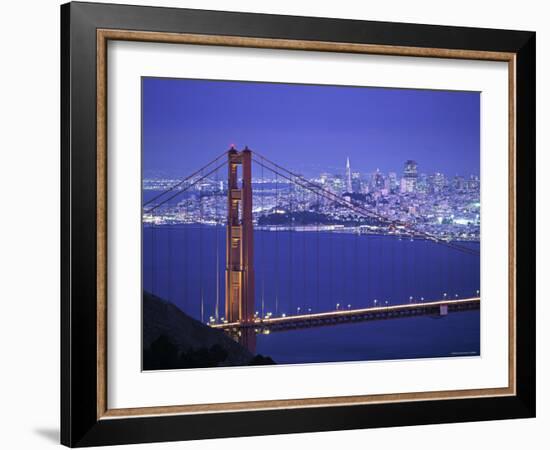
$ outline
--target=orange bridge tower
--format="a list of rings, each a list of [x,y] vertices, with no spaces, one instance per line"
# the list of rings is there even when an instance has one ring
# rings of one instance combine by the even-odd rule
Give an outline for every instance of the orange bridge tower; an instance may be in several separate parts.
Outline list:
[[[238,322],[244,325],[250,323],[252,333],[248,333],[246,329],[241,329],[240,342],[253,351],[255,346],[252,342],[248,342],[247,335],[254,334],[253,340],[256,341],[253,327],[255,302],[254,295],[254,253],[252,207],[252,179],[251,174],[252,154],[247,146],[243,151],[239,152],[232,146],[228,153],[228,205],[226,251],[226,272],[225,317],[229,323]]]

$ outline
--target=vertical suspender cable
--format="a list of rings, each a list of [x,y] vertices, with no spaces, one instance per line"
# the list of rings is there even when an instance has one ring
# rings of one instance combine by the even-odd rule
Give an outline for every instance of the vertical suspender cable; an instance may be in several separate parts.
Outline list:
[[[219,314],[220,292],[220,263],[219,258],[220,254],[219,249],[219,230],[220,226],[218,202],[221,191],[219,184],[219,174],[217,169],[215,175],[215,180],[216,186],[214,191],[215,199],[215,221],[214,219],[216,238],[216,258],[215,262],[216,266],[216,297],[215,314],[214,314],[216,322],[220,321],[219,320]]]
[[[408,300],[408,288],[407,267],[408,265],[406,247],[407,241],[406,232],[404,229],[401,234],[400,241],[400,256],[402,264],[401,265],[401,276],[402,282],[400,283],[401,289],[399,302],[404,304],[407,298]]]
[[[320,234],[319,222],[321,211],[319,194],[317,192],[317,210],[318,214],[316,222],[317,225],[316,230],[316,264],[317,278],[316,283],[317,281],[316,288],[316,302],[315,311],[319,313],[320,293],[320,253],[319,232]]]
[[[172,224],[168,223],[165,227],[167,235],[166,240],[167,240],[168,260],[168,300],[173,302],[172,293]]]
[[[204,301],[203,278],[203,238],[202,234],[203,216],[203,195],[202,188],[203,187],[199,186],[199,275],[200,297],[200,319],[204,324]]]
[[[150,266],[151,274],[151,294],[155,295],[156,282],[155,277],[155,251],[156,247],[155,236],[155,217],[153,213],[151,224],[151,262]]]
[[[454,298],[454,289],[452,283],[452,256],[453,256],[452,252],[447,252],[446,250],[445,255],[446,253],[447,267],[447,277],[448,281],[447,282],[448,298]]]
[[[372,269],[371,252],[371,244],[372,236],[371,231],[369,228],[365,237],[366,241],[365,244],[366,248],[367,270],[366,276],[367,290],[367,299],[369,302],[373,301],[372,296],[371,298],[372,293],[371,288],[371,273]],[[372,222],[370,218],[366,220],[369,224]]]
[[[342,272],[341,281],[342,296],[344,304],[347,305],[348,303],[347,290],[346,292],[347,285],[346,281],[347,273],[346,266],[345,249],[346,237],[345,233],[340,241],[341,249],[341,268]]]
[[[303,284],[302,289],[302,293],[301,297],[305,303],[307,301],[306,276],[307,276],[306,271],[306,240],[307,234],[304,228],[302,234],[302,280]],[[306,206],[307,201],[306,200],[306,193],[304,189],[301,189],[302,195],[302,210],[304,214],[303,217],[307,217],[305,213],[310,210]],[[303,220],[301,224],[303,228],[307,224],[304,220]]]
[[[445,256],[443,252],[443,247],[437,246],[434,242],[435,250],[437,253],[437,259],[439,262],[438,267],[439,265],[439,285],[438,300],[442,299],[445,291],[445,272],[443,267],[445,260]]]
[[[358,221],[354,224],[356,224],[356,228],[354,231],[354,270],[354,281],[353,296],[353,300],[354,304],[357,304],[359,299],[358,294],[358,254],[359,234],[360,230]]]
[[[278,311],[279,281],[279,224],[276,218],[275,233],[275,270],[276,273],[275,278],[275,306],[276,316]],[[278,175],[279,174],[275,173],[275,216],[277,219],[279,212],[279,196]]]
[[[293,310],[292,282],[293,278],[293,220],[294,216],[293,203],[293,185],[290,181],[288,184],[289,223],[288,234],[289,249],[288,254],[288,300],[290,305],[290,309]]]
[[[334,272],[333,268],[334,260],[333,262],[334,257],[333,252],[334,223],[330,229],[329,236],[328,234],[329,246],[329,293],[330,309],[332,309],[332,306],[335,300],[338,302],[338,299],[333,298],[333,290]],[[334,218],[333,220],[330,222],[334,222]]]
[[[391,275],[390,279],[391,285],[391,291],[390,289],[391,296],[390,300],[395,303],[396,293],[395,291],[396,289],[395,259],[396,255],[395,254],[395,243],[396,245],[395,237],[388,233],[388,242],[391,247],[390,251],[391,255],[390,257],[391,261],[390,265]]]
[[[182,279],[184,283],[183,289],[184,303],[184,308],[186,312],[190,313],[189,302],[189,280],[190,276],[189,272],[188,255],[188,227],[190,222],[189,213],[189,199],[185,200],[184,196],[185,205],[184,203],[185,215],[183,234],[183,274]]]
[[[382,229],[380,229],[377,238],[379,243],[378,247],[378,251],[379,263],[378,262],[379,275],[378,280],[381,281],[383,280],[385,275],[384,270],[385,265],[384,256],[384,245],[383,233]],[[386,305],[388,300],[387,298],[385,288],[379,290],[379,294]],[[379,224],[381,228],[382,224]]]
[[[260,230],[261,253],[260,257],[261,265],[261,271],[260,269],[261,277],[261,317],[264,317],[265,311],[265,231]],[[264,172],[264,167],[262,163],[261,168],[261,190],[260,195],[261,211],[259,217],[263,217],[264,211],[264,196],[265,194],[264,189],[265,185]]]
[[[409,275],[409,281],[408,286],[407,299],[412,303],[416,299],[415,294],[416,270],[416,259],[414,243],[414,232],[411,230],[409,230],[409,235],[407,240],[408,246],[408,251],[407,255],[408,259]]]

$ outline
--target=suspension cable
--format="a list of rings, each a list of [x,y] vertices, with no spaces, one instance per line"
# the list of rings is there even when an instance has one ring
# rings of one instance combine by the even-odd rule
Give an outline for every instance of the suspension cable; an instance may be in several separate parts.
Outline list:
[[[143,212],[146,214],[152,213],[152,212],[168,202],[174,198],[182,194],[200,182],[225,165],[228,161],[224,161],[224,162],[217,166],[206,174],[202,176],[197,179],[192,183],[188,185],[184,188],[173,194],[169,197],[156,205]]]
[[[143,204],[142,207],[144,207],[152,203],[161,197],[172,191],[197,175],[202,172],[202,171],[216,162],[221,158],[226,155],[227,155],[228,151],[225,151],[217,157],[211,161],[183,179],[170,187],[164,191],[155,196]]]

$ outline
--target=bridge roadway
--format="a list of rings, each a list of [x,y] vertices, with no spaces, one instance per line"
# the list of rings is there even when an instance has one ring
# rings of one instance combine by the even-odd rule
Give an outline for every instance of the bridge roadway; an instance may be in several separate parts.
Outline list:
[[[275,317],[257,318],[251,322],[213,323],[208,324],[213,328],[222,329],[229,332],[234,332],[244,328],[254,328],[259,333],[266,333],[293,329],[335,325],[341,323],[391,319],[415,316],[444,316],[450,313],[468,310],[480,309],[480,297],[473,297],[453,300],[448,299],[396,305],[370,307],[359,309],[344,309],[327,312],[300,314]]]

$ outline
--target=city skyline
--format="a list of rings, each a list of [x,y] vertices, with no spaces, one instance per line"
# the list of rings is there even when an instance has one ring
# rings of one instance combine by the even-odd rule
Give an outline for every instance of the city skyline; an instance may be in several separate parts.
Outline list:
[[[359,174],[363,177],[374,175],[376,173],[380,173],[384,175],[396,174],[398,178],[402,177],[404,172],[404,166],[408,160],[403,161],[402,165],[398,168],[385,171],[381,171],[378,167],[371,170],[354,170],[357,168],[353,165],[350,157],[346,155],[343,165],[334,167],[329,167],[325,168],[319,167],[316,172],[312,171],[310,174],[298,173],[311,179],[317,178],[324,173],[331,174],[335,176],[341,176],[344,180],[347,176],[347,163],[349,160],[350,166],[350,175]],[[429,172],[422,170],[422,165],[417,163],[417,171],[418,175],[428,175],[442,174],[448,179],[456,177],[467,179],[472,178],[479,180],[479,174],[471,172],[459,173],[448,173],[440,170],[436,170]],[[176,182],[182,179],[180,177],[165,173],[156,173],[160,171],[153,170],[149,175],[144,172],[143,180],[151,181],[161,179],[170,180]],[[253,163],[252,174],[253,181],[262,176],[255,176],[256,169],[256,165]],[[285,183],[284,178],[280,183]]]
[[[293,175],[289,178],[280,177],[274,173],[261,171],[261,176],[251,176],[252,190],[253,222],[267,231],[288,227],[281,221],[288,220],[290,228],[298,224],[301,231],[316,230],[320,225],[331,231],[395,235],[396,229],[389,224],[394,222],[413,224],[423,232],[440,235],[446,239],[478,241],[480,228],[480,178],[473,175],[469,177],[457,176],[450,178],[439,172],[430,175],[417,172],[418,164],[415,160],[405,160],[401,174],[376,171],[364,177],[353,169],[347,156],[344,173],[323,172],[310,178]],[[222,225],[227,212],[217,199],[229,192],[224,166],[205,177],[203,172],[196,173],[183,187],[178,179],[143,179],[143,188],[146,201],[159,192],[176,189],[171,202],[164,203],[153,215],[146,209],[143,218],[144,222],[165,225],[197,223],[212,225]],[[372,213],[389,221],[385,225],[377,220],[363,218],[358,220],[350,218],[346,207],[342,208],[343,204],[325,199],[321,203],[317,194],[304,186],[311,182],[329,196],[335,195],[359,207],[365,207]],[[296,176],[302,180],[298,186],[293,186]],[[182,195],[177,193],[179,189],[185,189]],[[285,185],[289,187],[278,192]]]
[[[143,78],[143,167],[145,176],[171,176],[176,178],[219,154],[233,144],[242,147],[246,145],[284,165],[292,167],[309,177],[321,171],[343,170],[342,159],[347,155],[355,169],[365,173],[379,169],[383,172],[400,171],[404,160],[422,161],[421,173],[441,172],[451,175],[479,175],[479,93],[375,88],[176,79]]]

